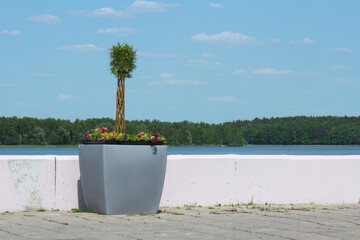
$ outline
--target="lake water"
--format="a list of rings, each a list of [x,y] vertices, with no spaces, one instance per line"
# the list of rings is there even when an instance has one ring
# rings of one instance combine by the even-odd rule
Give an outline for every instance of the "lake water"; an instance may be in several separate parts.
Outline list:
[[[178,154],[185,155],[213,155],[228,154],[251,155],[360,155],[360,146],[248,146],[244,147],[168,147],[168,155],[174,155]],[[0,155],[78,155],[78,147],[41,147],[27,148],[13,147],[0,148]]]

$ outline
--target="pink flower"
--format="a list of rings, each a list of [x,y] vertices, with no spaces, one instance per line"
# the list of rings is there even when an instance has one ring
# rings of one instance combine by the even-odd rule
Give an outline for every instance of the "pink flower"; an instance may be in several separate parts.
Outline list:
[[[85,138],[88,138],[92,135],[89,134],[84,135]]]
[[[106,139],[109,140],[109,138],[110,137],[106,136]]]
[[[101,140],[104,140],[104,137],[101,137]]]
[[[154,142],[158,142],[158,138],[156,138],[155,137]]]
[[[103,127],[102,130],[107,131],[108,131],[108,128],[107,127]]]

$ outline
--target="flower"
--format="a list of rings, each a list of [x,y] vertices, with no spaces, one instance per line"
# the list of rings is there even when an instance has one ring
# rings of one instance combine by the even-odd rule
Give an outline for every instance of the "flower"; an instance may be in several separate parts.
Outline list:
[[[107,141],[124,142],[122,141],[131,142],[147,142],[151,144],[152,143],[166,143],[166,140],[163,134],[160,135],[154,132],[146,133],[147,132],[142,132],[134,134],[126,134],[122,133],[118,134],[114,131],[110,132],[109,128],[105,127],[101,127],[87,133],[87,134],[83,135],[84,139],[88,141]]]

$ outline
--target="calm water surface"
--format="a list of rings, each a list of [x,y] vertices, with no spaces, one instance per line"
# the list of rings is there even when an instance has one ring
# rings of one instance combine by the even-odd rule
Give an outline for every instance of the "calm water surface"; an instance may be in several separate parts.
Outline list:
[[[168,147],[168,155],[174,155],[178,154],[187,155],[205,155],[228,154],[251,155],[360,155],[360,146],[249,146],[245,147]],[[25,148],[13,147],[11,148],[0,148],[0,155],[78,155],[78,147],[45,147]]]

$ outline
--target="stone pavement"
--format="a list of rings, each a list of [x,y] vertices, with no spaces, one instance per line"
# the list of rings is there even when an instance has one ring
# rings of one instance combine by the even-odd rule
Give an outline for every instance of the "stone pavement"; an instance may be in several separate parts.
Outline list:
[[[273,239],[303,239],[310,240],[333,239],[360,239],[360,205],[269,205],[261,205],[246,204],[242,205],[205,207],[197,206],[186,206],[178,208],[162,208],[161,213],[154,215],[117,215],[109,216],[83,212],[68,212],[50,211],[40,212],[0,213],[0,240],[18,240],[29,239],[33,240],[48,239],[56,239],[61,240],[75,239],[92,240],[99,239],[103,240],[122,239],[126,240],[153,239],[212,239],[216,240],[227,239],[260,239],[264,240]]]

